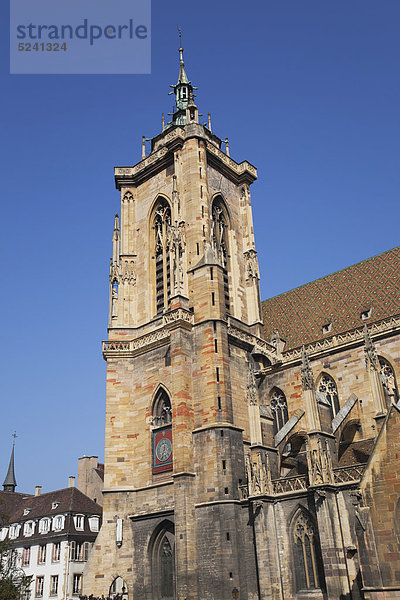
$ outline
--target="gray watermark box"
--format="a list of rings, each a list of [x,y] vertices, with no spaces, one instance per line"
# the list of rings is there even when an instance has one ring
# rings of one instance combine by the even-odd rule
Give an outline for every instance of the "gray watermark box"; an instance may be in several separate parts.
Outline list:
[[[10,0],[10,73],[15,74],[149,74],[151,70],[151,0]]]

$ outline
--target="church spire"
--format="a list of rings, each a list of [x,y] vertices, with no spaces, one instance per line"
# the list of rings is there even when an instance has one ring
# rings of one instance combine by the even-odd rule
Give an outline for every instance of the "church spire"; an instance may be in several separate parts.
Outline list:
[[[182,45],[181,32],[180,28],[178,28],[179,33],[180,47],[179,46],[180,65],[179,76],[177,84],[188,84],[190,83],[188,79],[185,71],[183,55],[183,49]]]
[[[14,468],[14,453],[16,433],[14,431],[13,438],[14,438],[13,442],[12,451],[11,455],[7,474],[5,479],[3,483],[3,490],[10,492],[15,492],[15,488],[17,485]]]
[[[168,125],[185,125],[193,121],[198,122],[198,117],[197,108],[194,102],[194,90],[198,88],[193,87],[187,76],[184,63],[181,31],[178,26],[180,46],[179,47],[179,74],[177,84],[169,87],[173,88],[173,92],[169,92],[175,95],[176,110],[172,115],[172,122]]]

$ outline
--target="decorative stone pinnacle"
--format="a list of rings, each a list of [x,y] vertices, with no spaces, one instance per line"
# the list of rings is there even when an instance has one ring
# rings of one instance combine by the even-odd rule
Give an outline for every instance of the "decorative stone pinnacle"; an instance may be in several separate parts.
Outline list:
[[[367,325],[365,324],[363,332],[364,334],[364,346],[365,360],[366,368],[370,367],[372,370],[378,371],[379,366],[375,346],[372,341]]]
[[[308,356],[304,344],[302,347],[302,367],[301,371],[302,385],[303,391],[310,390],[314,390],[314,382],[313,373],[310,365]]]

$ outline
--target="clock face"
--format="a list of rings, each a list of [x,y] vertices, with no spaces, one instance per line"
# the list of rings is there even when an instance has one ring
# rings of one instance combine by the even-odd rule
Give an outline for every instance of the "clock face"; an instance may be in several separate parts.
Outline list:
[[[155,451],[157,459],[161,462],[166,462],[170,457],[172,453],[172,445],[171,441],[167,438],[162,438],[157,444]]]

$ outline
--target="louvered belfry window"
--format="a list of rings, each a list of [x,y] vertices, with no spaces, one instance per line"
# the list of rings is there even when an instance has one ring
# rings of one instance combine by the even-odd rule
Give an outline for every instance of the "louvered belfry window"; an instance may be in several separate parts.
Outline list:
[[[161,314],[168,305],[169,298],[171,294],[171,287],[170,266],[171,262],[169,242],[169,231],[171,224],[171,211],[168,203],[164,200],[160,200],[155,210],[154,223],[155,247],[156,275],[156,306],[157,314]]]
[[[228,239],[228,221],[225,208],[222,199],[216,198],[213,203],[212,208],[211,241],[213,248],[223,268],[224,294],[226,311],[230,312],[229,281],[229,262]]]

